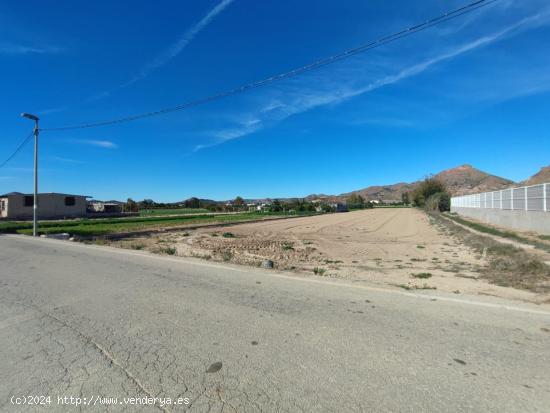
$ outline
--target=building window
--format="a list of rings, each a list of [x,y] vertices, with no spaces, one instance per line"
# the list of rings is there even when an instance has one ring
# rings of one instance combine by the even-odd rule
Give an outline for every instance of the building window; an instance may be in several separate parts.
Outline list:
[[[32,207],[34,203],[34,197],[32,196],[24,196],[24,206],[27,207]]]
[[[65,206],[74,206],[75,204],[75,197],[69,196],[70,197],[65,197]]]
[[[1,211],[5,211],[5,201],[3,200],[1,201],[0,202],[0,209]]]

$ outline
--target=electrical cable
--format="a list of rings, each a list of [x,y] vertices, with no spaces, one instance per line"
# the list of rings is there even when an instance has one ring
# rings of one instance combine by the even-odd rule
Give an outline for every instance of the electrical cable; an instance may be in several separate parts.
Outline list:
[[[128,122],[186,109],[230,96],[242,93],[254,89],[316,69],[339,61],[369,50],[376,48],[427,29],[447,21],[451,20],[498,1],[499,0],[478,0],[423,22],[362,45],[316,61],[289,71],[278,74],[258,81],[252,82],[205,97],[194,100],[175,106],[120,118],[84,124],[40,129],[42,131],[61,131],[90,128],[110,125]]]

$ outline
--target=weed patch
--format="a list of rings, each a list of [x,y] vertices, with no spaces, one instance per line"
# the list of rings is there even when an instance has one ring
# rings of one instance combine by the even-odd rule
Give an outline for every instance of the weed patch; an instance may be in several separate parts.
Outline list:
[[[223,261],[228,262],[232,260],[234,255],[232,252],[228,251],[224,251],[222,254],[222,257]]]
[[[318,275],[322,275],[321,276],[325,274],[327,270],[323,268],[315,267],[313,270],[314,274]]]
[[[286,251],[290,250],[294,250],[294,247],[292,242],[283,242],[281,247],[282,249],[282,250]]]
[[[445,214],[446,217],[460,224],[473,229],[479,232],[513,240],[530,245],[545,251],[550,252],[550,245],[543,242],[539,242],[522,236],[514,232],[501,230],[490,226],[475,222],[473,222],[456,215]],[[539,236],[540,239],[546,240],[550,240],[550,236]]]
[[[432,274],[428,272],[422,272],[420,273],[411,273],[412,277],[420,279],[424,279],[431,278],[432,276]]]
[[[160,249],[160,252],[169,255],[175,255],[177,251],[175,247],[165,247]]]
[[[477,254],[486,258],[487,265],[480,270],[480,278],[483,278],[496,285],[516,288],[541,293],[550,292],[550,267],[538,258],[524,250],[508,244],[503,244],[489,237],[473,233],[455,224],[452,220],[479,231],[500,236],[505,233],[507,238],[517,239],[518,235],[510,232],[506,232],[462,219],[462,218],[445,214],[448,219],[443,218],[437,214],[431,214],[438,225],[443,225],[447,228],[464,244],[468,246]]]

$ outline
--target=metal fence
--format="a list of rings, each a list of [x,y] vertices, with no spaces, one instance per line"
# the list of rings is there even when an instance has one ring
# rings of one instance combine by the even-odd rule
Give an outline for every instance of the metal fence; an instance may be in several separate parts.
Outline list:
[[[466,208],[500,209],[505,210],[540,211],[550,212],[550,183],[546,183],[535,185],[508,189],[497,191],[454,197],[451,200],[451,207]]]

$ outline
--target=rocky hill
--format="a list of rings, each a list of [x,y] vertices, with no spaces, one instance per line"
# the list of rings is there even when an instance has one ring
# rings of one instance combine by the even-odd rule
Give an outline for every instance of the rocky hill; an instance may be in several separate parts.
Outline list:
[[[550,165],[545,167],[544,167],[537,173],[528,179],[522,182],[522,185],[534,185],[542,183],[550,183]]]
[[[412,183],[400,183],[389,185],[376,186],[372,186],[352,192],[339,195],[342,200],[346,198],[353,193],[361,195],[364,199],[369,200],[395,200],[400,201],[403,193],[412,191],[419,182]]]
[[[469,193],[473,193],[484,192],[503,189],[511,186],[515,184],[513,181],[486,173],[467,164],[440,172],[435,177],[444,182],[452,195],[461,195]]]
[[[434,176],[445,183],[452,195],[458,195],[503,189],[515,185],[513,181],[484,172],[469,165],[463,165],[443,171]],[[336,196],[332,195],[310,195],[307,199],[344,200],[353,193],[356,193],[368,200],[389,200],[400,201],[403,193],[413,191],[420,181],[416,181],[411,183],[401,183],[379,186],[372,186]],[[550,173],[550,167],[547,172]]]

